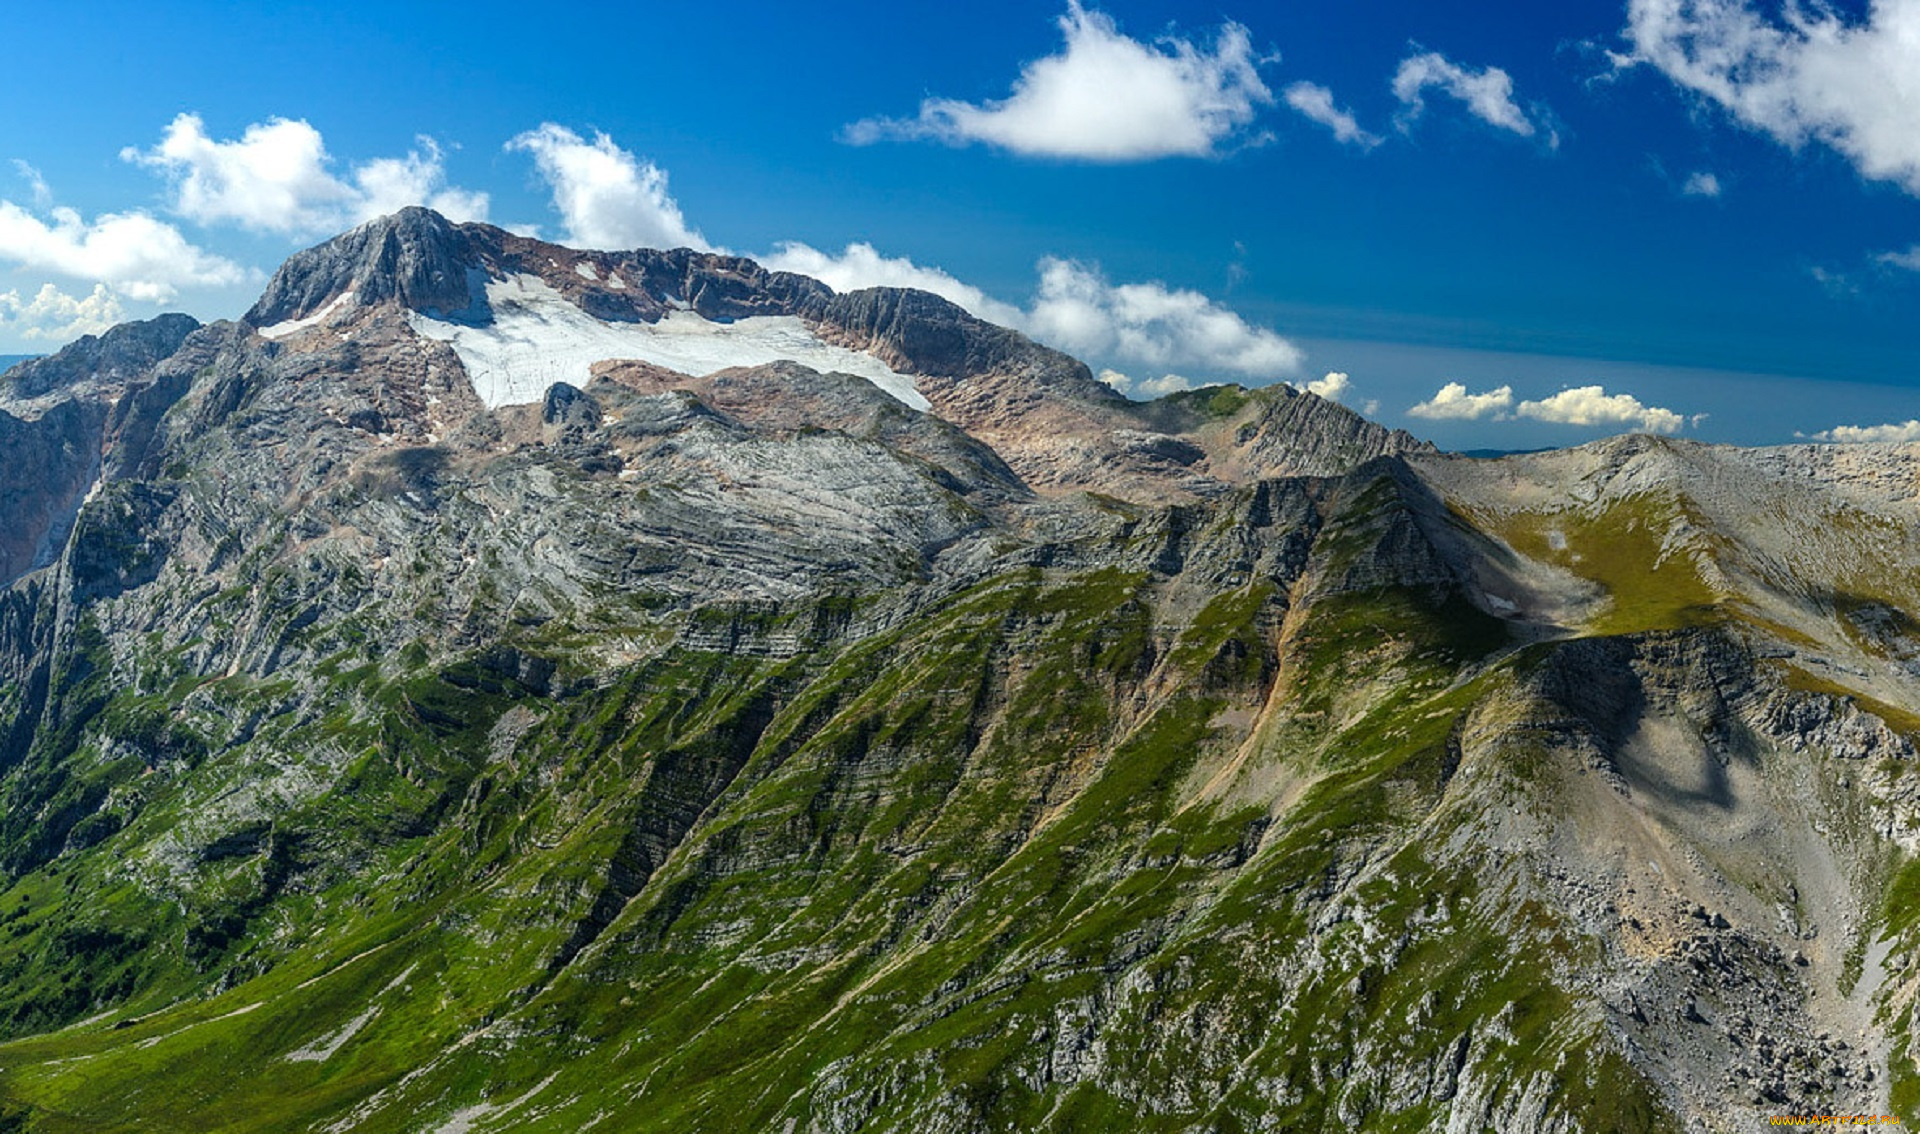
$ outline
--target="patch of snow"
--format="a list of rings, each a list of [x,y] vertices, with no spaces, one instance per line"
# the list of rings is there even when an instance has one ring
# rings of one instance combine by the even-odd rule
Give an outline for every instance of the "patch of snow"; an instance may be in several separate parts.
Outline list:
[[[627,285],[623,279],[616,274],[610,274],[607,280],[607,285],[610,289],[619,290],[625,290]]]
[[[588,280],[598,282],[599,276],[592,264],[583,260],[575,262],[575,273]]]
[[[329,1035],[318,1038],[308,1046],[289,1053],[285,1058],[290,1061],[325,1062],[372,1019],[381,1009],[376,1005],[349,1021],[339,1030]]]
[[[449,1116],[448,1120],[435,1129],[434,1134],[471,1134],[476,1123],[514,1111],[543,1091],[559,1077],[556,1071],[524,1094],[503,1104],[482,1103],[458,1109]]]
[[[923,411],[931,407],[909,376],[894,371],[872,356],[825,342],[792,316],[757,316],[719,324],[686,310],[675,310],[655,324],[605,322],[589,315],[537,277],[522,274],[507,280],[486,280],[484,295],[493,320],[485,326],[444,320],[411,311],[407,319],[417,334],[449,344],[461,361],[478,396],[490,408],[538,402],[555,382],[585,387],[596,362],[633,359],[698,377],[724,369],[790,360],[822,372],[840,372],[863,378],[904,404]]]
[[[305,317],[281,322],[258,330],[260,336],[275,340],[283,338],[323,322],[344,306],[353,303],[355,293],[350,289],[336,297],[319,310]]]

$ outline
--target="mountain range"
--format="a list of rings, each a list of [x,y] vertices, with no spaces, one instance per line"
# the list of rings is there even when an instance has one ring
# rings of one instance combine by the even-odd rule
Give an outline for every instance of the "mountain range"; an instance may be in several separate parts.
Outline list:
[[[916,290],[850,291],[715,253],[579,251],[409,208],[291,257],[240,321],[131,323],[9,370],[0,389],[0,1131],[1747,1130],[1774,1114],[1912,1113],[1920,1088],[1912,1035],[1920,913],[1920,446],[1735,448],[1641,435],[1498,459],[1450,455],[1291,386],[1212,387],[1136,404],[1072,359]]]

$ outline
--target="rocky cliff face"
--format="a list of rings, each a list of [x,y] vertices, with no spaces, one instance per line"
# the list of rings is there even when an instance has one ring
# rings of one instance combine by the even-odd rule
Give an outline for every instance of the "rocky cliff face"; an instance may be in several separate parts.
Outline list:
[[[122,325],[102,336],[86,336],[55,355],[25,362],[0,377],[0,452],[5,454],[4,487],[0,487],[0,583],[10,582],[28,571],[50,565],[66,541],[83,496],[100,478],[103,463],[129,416],[119,408],[122,400],[151,386],[154,367],[177,352],[198,323],[185,315],[167,315],[145,322]]]
[[[243,323],[126,328],[42,365],[0,426],[62,473],[43,483],[7,466],[10,545],[0,627],[0,1123],[15,1129],[682,1130],[1288,1129],[1745,1130],[1772,1113],[1895,1113],[1920,1097],[1912,1031],[1920,712],[1920,448],[1733,450],[1638,438],[1490,462],[1448,457],[1305,393],[1219,387],[1140,406],[1115,397],[1078,363],[916,292],[851,293],[706,253],[570,251],[413,210],[294,257]]]

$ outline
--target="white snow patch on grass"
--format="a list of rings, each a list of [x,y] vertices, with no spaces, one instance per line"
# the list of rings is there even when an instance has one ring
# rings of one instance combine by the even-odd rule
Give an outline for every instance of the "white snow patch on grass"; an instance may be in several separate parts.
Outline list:
[[[686,310],[675,310],[655,324],[606,322],[592,317],[536,277],[521,274],[507,280],[487,280],[484,292],[494,320],[485,327],[448,321],[409,311],[408,320],[417,334],[450,344],[466,370],[476,393],[489,408],[538,402],[555,382],[586,386],[594,363],[612,360],[637,360],[698,377],[728,368],[791,360],[821,372],[842,372],[863,378],[903,403],[923,411],[931,407],[909,376],[895,372],[870,355],[830,344],[810,332],[798,317],[759,316],[719,324]]]
[[[339,1030],[329,1035],[321,1037],[308,1046],[289,1053],[285,1058],[290,1061],[325,1062],[370,1021],[381,1009],[376,1005],[349,1021]]]
[[[355,292],[349,290],[343,292],[314,313],[302,318],[284,321],[258,330],[259,334],[265,338],[277,340],[322,323],[343,307],[353,302]]]
[[[591,263],[584,261],[577,261],[575,265],[575,273],[588,280],[598,282],[599,278],[596,270]]]

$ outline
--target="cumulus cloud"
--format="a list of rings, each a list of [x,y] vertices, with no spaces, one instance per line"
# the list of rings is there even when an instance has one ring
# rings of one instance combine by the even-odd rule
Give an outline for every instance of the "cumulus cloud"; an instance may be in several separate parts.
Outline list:
[[[1330,129],[1338,141],[1370,149],[1380,144],[1382,139],[1360,127],[1354,116],[1336,105],[1331,91],[1327,88],[1310,82],[1296,82],[1285,89],[1284,98],[1287,105],[1310,120]]]
[[[1534,136],[1539,128],[1515,101],[1513,83],[1507,72],[1497,66],[1474,71],[1455,63],[1439,53],[1428,52],[1411,56],[1401,62],[1392,83],[1393,94],[1406,107],[1409,118],[1417,118],[1425,109],[1425,92],[1433,88],[1462,102],[1474,116],[1493,126],[1526,137]]]
[[[698,231],[689,227],[679,206],[668,191],[667,174],[656,165],[618,147],[606,133],[597,133],[591,143],[564,126],[548,122],[511,140],[506,148],[530,153],[552,192],[552,203],[567,229],[563,243],[591,249],[674,248],[714,249]]]
[[[1852,443],[1879,442],[1920,442],[1920,419],[1897,424],[1892,423],[1870,426],[1839,426],[1814,434],[1812,439],[1827,442]]]
[[[32,297],[24,299],[16,289],[0,293],[0,329],[11,330],[24,339],[66,342],[84,335],[100,333],[122,321],[124,312],[118,297],[103,284],[96,284],[89,295],[75,297],[47,282]]]
[[[939,294],[982,319],[1019,330],[1048,345],[1094,361],[1166,373],[1178,368],[1269,380],[1295,373],[1304,357],[1299,348],[1274,331],[1249,324],[1235,312],[1200,293],[1154,282],[1114,284],[1095,266],[1050,256],[1039,261],[1036,293],[1026,308],[995,299],[941,269],[883,255],[867,244],[852,244],[836,256],[799,243],[786,243],[760,261],[767,266],[814,276],[840,292],[873,286],[913,287]],[[1151,382],[1162,393],[1187,387],[1167,385],[1173,374],[1165,378],[1146,380],[1131,388],[1148,390]]]
[[[939,268],[918,265],[908,258],[888,258],[866,242],[851,243],[838,255],[829,254],[797,241],[780,244],[772,254],[760,258],[760,262],[770,269],[795,272],[815,278],[842,292],[874,287],[913,288],[941,296],[981,318],[1005,326],[1020,327],[1025,315],[1016,306],[993,299],[980,289],[963,282]]]
[[[1540,401],[1522,401],[1515,410],[1516,415],[1545,422],[1581,426],[1629,426],[1660,433],[1674,433],[1686,422],[1682,415],[1665,408],[1646,406],[1630,394],[1607,394],[1601,385],[1569,388]]]
[[[1850,18],[1828,3],[1787,4],[1778,17],[1767,16],[1745,0],[1629,0],[1626,36],[1631,51],[1615,57],[1620,66],[1646,65],[1729,113],[1734,119],[1793,148],[1816,140],[1845,155],[1865,177],[1901,183],[1909,193],[1920,195],[1920,133],[1912,125],[1920,116],[1920,0],[1873,0],[1863,19]]]
[[[141,212],[103,214],[89,222],[71,208],[54,208],[44,219],[10,201],[0,201],[0,259],[31,269],[104,284],[133,300],[159,302],[170,300],[181,287],[220,287],[246,282],[252,274],[232,262],[195,247],[175,228]]]
[[[1296,371],[1305,357],[1298,347],[1271,330],[1250,325],[1237,314],[1194,291],[1170,288],[1159,282],[1112,284],[1093,266],[1051,257],[1041,260],[1039,289],[1022,327],[1039,340],[1078,355],[1159,369],[1178,366],[1271,379]]]
[[[1308,391],[1324,399],[1332,401],[1343,401],[1346,395],[1351,392],[1352,386],[1349,375],[1343,372],[1329,372],[1321,379],[1309,382],[1303,387]]]
[[[1157,378],[1136,380],[1121,372],[1111,369],[1103,369],[1098,376],[1101,381],[1123,394],[1150,399],[1216,384],[1206,383],[1197,385],[1181,375],[1169,373]]]
[[[183,112],[169,124],[160,143],[150,149],[126,147],[122,159],[160,172],[173,183],[172,210],[200,224],[235,223],[250,230],[299,236],[330,232],[413,203],[428,205],[457,220],[486,219],[488,195],[446,186],[440,147],[430,139],[420,138],[420,147],[403,158],[374,160],[353,169],[351,183],[334,176],[321,132],[305,121],[277,118],[247,126],[238,140],[214,140],[198,115]]]
[[[1681,193],[1686,196],[1709,198],[1719,198],[1722,194],[1723,188],[1717,176],[1710,172],[1693,172],[1684,182],[1681,187]]]
[[[1470,394],[1463,383],[1449,382],[1442,386],[1433,397],[1409,408],[1408,416],[1435,421],[1476,420],[1489,417],[1504,418],[1514,405],[1512,386],[1503,386],[1478,394]]]
[[[1007,99],[976,104],[947,98],[927,99],[913,119],[867,119],[848,126],[843,137],[856,145],[888,140],[931,139],[957,145],[980,141],[1018,154],[1113,162],[1211,154],[1253,121],[1259,107],[1273,104],[1273,96],[1258,74],[1264,59],[1255,54],[1248,29],[1231,21],[1221,27],[1210,50],[1186,39],[1167,37],[1149,45],[1121,34],[1111,17],[1072,1],[1059,22],[1066,40],[1063,52],[1027,63]]]
[[[486,220],[491,202],[487,193],[446,186],[441,149],[433,138],[422,136],[417,139],[418,149],[401,158],[374,159],[356,168],[354,178],[358,194],[355,206],[358,221],[386,215],[409,205],[425,204],[454,221]]]

